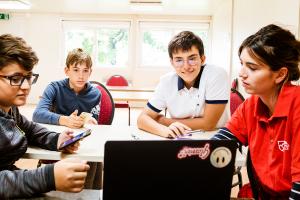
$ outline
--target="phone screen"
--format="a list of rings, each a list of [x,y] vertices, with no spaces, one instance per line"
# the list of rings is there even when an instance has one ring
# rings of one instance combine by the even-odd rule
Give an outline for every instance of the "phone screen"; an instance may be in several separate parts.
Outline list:
[[[59,150],[60,150],[78,141],[91,134],[91,129],[89,129],[85,131],[76,135],[76,136],[66,141],[60,145]]]

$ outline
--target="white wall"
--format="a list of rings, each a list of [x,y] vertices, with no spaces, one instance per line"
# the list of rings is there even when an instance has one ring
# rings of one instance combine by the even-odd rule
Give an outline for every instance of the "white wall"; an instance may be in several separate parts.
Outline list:
[[[299,25],[299,0],[272,0],[225,0],[218,3],[212,16],[212,29],[211,36],[212,40],[211,51],[209,55],[209,62],[225,68],[232,78],[237,77],[240,64],[237,55],[237,50],[242,41],[248,36],[256,31],[261,27],[270,23],[284,24],[298,35]],[[6,21],[0,21],[0,34],[9,33],[23,37],[33,48],[37,53],[40,61],[34,71],[40,74],[39,82],[32,87],[32,91],[28,99],[28,103],[38,103],[38,97],[51,80],[57,80],[64,77],[63,69],[64,65],[62,58],[63,54],[62,47],[63,43],[62,34],[61,20],[67,18],[77,18],[75,19],[88,18],[97,19],[114,17],[118,18],[118,15],[76,14],[69,15],[45,13],[10,13],[10,20]],[[133,61],[131,69],[109,69],[95,68],[90,80],[102,80],[113,74],[120,74],[125,75],[135,86],[141,86],[154,87],[158,81],[161,75],[173,69],[172,68],[162,69],[140,69]],[[233,27],[231,27],[231,13],[233,16]],[[183,18],[190,18],[187,16],[176,16]],[[127,15],[121,15],[122,19]],[[132,49],[135,53],[136,48]],[[167,18],[171,16],[163,16]],[[233,13],[231,11],[233,6]]]
[[[231,74],[232,78],[237,77],[239,71],[240,63],[237,52],[240,45],[245,38],[259,30],[262,27],[272,23],[283,26],[289,29],[297,35],[298,35],[299,25],[299,0],[250,0],[233,0],[234,11],[233,14],[233,37],[232,66],[232,70]],[[243,90],[242,92],[245,96],[246,95]],[[238,89],[242,90],[242,86]]]
[[[40,74],[37,84],[32,87],[32,90],[28,99],[28,103],[38,103],[38,97],[42,94],[44,89],[51,80],[58,80],[64,78],[63,44],[62,19],[90,19],[94,20],[101,19],[125,19],[129,15],[87,14],[70,14],[48,13],[10,13],[10,19],[7,21],[0,21],[0,34],[9,33],[23,37],[33,48],[37,53],[40,61],[33,71]],[[90,80],[95,80],[102,81],[114,74],[122,74],[130,80],[134,86],[145,87],[155,87],[159,80],[160,76],[172,70],[171,66],[168,68],[152,69],[138,68],[134,58],[129,68],[118,69],[93,67],[93,72]],[[212,61],[214,57],[215,63],[223,67],[229,72],[229,49],[228,45],[229,41],[224,41],[224,34],[226,40],[230,28],[229,19],[231,10],[228,10],[228,3],[224,3],[215,11],[216,13],[213,18],[213,22],[217,25],[212,27],[212,31],[211,36],[213,41],[211,49],[219,49],[210,52],[211,58],[207,59]],[[211,17],[205,16],[170,16],[166,15],[162,16],[157,16],[146,15],[145,19],[175,19],[188,20],[192,19],[197,20],[207,20]],[[138,56],[135,47],[131,50]],[[226,0],[223,2],[231,2],[231,0]],[[135,34],[133,37],[137,37]]]

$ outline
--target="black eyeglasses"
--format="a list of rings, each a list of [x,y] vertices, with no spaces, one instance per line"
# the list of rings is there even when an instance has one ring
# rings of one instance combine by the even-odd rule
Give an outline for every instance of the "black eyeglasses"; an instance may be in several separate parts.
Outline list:
[[[29,85],[35,84],[36,83],[39,76],[39,74],[33,74],[35,73],[29,75],[23,76],[25,75],[16,75],[8,76],[0,75],[0,77],[7,79],[10,81],[10,85],[13,86],[21,86],[26,78],[27,82],[28,80]]]

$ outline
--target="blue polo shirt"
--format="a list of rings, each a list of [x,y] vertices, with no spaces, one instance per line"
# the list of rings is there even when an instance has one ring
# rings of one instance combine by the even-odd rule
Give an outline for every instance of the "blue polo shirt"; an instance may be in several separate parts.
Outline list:
[[[101,94],[99,90],[91,85],[88,81],[85,88],[77,94],[70,88],[69,83],[69,79],[63,79],[65,80],[55,81],[50,83],[45,90],[33,114],[33,121],[40,123],[54,124],[58,125],[60,115],[68,116],[77,109],[79,114],[82,112],[87,112],[92,113],[94,118],[98,121],[98,117],[100,112],[100,108],[99,103],[101,98]]]

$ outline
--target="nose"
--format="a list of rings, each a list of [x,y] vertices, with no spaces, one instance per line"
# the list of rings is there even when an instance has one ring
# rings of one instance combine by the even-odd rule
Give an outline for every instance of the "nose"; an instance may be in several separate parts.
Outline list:
[[[247,76],[246,67],[242,66],[239,73],[239,77],[244,78],[248,77]]]
[[[25,78],[23,82],[20,87],[22,89],[30,89],[31,87],[31,80],[26,78]]]

